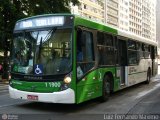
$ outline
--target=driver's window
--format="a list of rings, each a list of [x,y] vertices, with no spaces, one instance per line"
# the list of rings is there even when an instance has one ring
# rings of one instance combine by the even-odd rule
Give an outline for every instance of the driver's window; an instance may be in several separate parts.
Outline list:
[[[93,36],[92,32],[86,31],[78,30],[77,35],[77,77],[80,78],[91,69],[93,68],[95,61],[94,51],[93,40]]]

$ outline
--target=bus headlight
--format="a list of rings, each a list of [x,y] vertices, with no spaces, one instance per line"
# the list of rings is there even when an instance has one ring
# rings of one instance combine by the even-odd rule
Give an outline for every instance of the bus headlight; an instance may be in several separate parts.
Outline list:
[[[72,80],[70,76],[66,76],[64,79],[63,83],[61,85],[61,90],[65,90],[68,89]]]
[[[68,76],[64,78],[64,82],[65,84],[69,84],[71,81],[71,77]]]

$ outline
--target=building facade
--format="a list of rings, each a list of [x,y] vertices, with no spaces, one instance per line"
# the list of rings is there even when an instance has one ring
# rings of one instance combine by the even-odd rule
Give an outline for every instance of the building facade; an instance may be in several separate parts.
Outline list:
[[[119,27],[120,29],[125,31],[129,31],[129,1],[127,0],[119,0]]]
[[[105,23],[107,23],[113,26],[119,27],[119,7],[118,0],[108,0],[106,1],[105,2],[105,7],[106,5],[105,12],[106,18],[105,19]]]
[[[134,34],[141,36],[142,36],[142,0],[130,0],[129,3],[129,31],[133,33]]]
[[[159,26],[160,26],[160,0],[157,0],[156,11],[156,25]],[[156,40],[158,41],[158,45],[159,49],[158,51],[160,56],[160,27],[156,27]]]
[[[71,7],[71,11],[73,14],[77,14],[84,17],[94,20],[98,22],[102,22],[108,25],[110,25],[114,27],[116,27],[122,30],[127,31],[133,34],[156,41],[156,1],[158,0],[79,0],[80,4],[79,6],[73,6]]]
[[[77,14],[83,17],[85,17],[96,21],[105,23],[105,16],[106,18],[105,13],[105,4],[104,0],[79,0],[80,3],[79,6],[75,6],[71,5],[71,11],[73,14]]]

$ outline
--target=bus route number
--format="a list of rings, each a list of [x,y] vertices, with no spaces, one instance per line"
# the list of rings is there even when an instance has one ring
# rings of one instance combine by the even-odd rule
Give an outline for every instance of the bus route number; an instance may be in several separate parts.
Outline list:
[[[46,82],[45,85],[47,87],[60,87],[61,85],[61,83],[59,82]]]

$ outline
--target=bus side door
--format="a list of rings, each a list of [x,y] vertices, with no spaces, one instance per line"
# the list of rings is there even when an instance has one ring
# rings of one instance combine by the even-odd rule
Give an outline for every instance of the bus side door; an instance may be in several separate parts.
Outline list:
[[[118,56],[119,67],[118,67],[120,71],[120,84],[121,86],[126,85],[126,83],[127,77],[126,79],[127,72],[127,68],[126,70],[127,66],[127,41],[121,38],[118,38],[117,40],[118,44],[117,49],[118,47],[118,53],[117,58]]]

